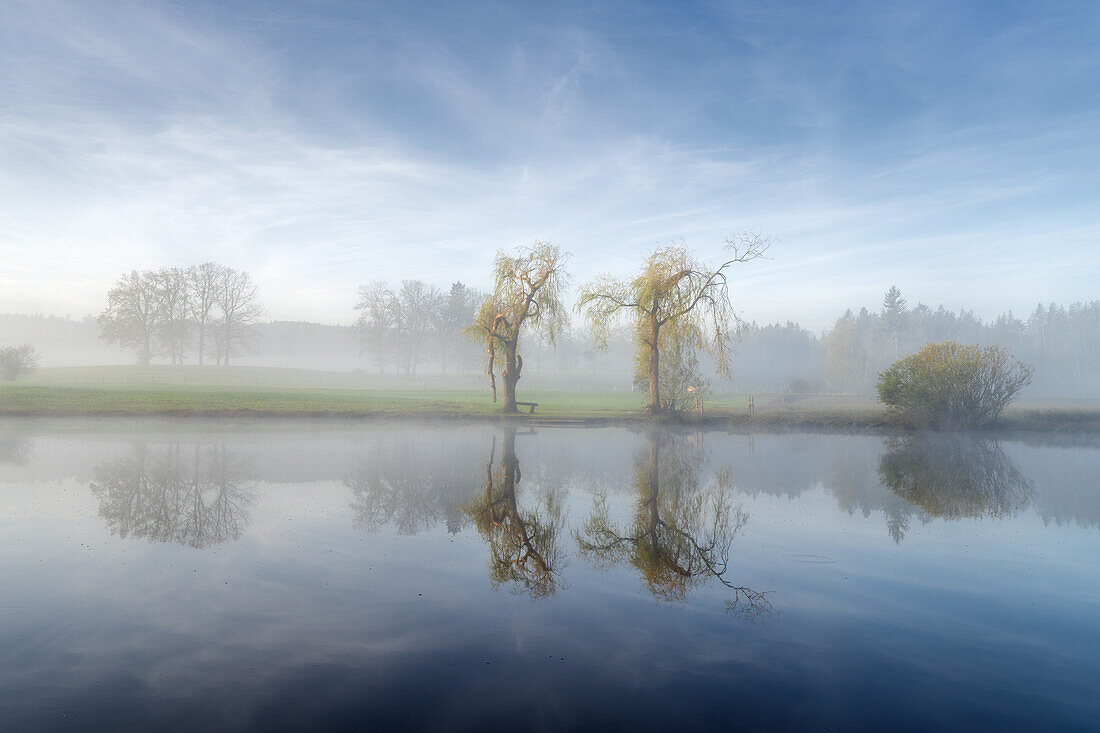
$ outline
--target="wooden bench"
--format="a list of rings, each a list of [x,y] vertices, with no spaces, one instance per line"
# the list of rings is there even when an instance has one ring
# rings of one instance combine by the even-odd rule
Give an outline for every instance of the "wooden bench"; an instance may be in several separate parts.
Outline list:
[[[529,414],[534,414],[535,410],[539,403],[535,402],[521,402],[517,401],[515,404],[518,406],[529,406]]]

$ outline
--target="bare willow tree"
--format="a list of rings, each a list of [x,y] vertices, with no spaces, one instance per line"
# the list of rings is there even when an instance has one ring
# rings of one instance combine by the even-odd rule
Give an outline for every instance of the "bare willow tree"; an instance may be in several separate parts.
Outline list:
[[[466,330],[467,334],[484,343],[487,354],[487,369],[493,394],[493,400],[497,402],[497,387],[495,370],[499,368],[504,385],[504,412],[516,412],[516,385],[520,379],[523,363],[519,350],[519,338],[524,331],[537,331],[552,344],[567,321],[567,311],[560,298],[569,279],[564,268],[570,254],[547,242],[536,242],[532,247],[520,247],[514,257],[499,251],[494,260],[494,291],[482,304],[473,325]]]
[[[730,302],[727,269],[734,264],[747,262],[764,256],[772,243],[772,238],[758,233],[749,232],[730,236],[726,239],[727,259],[715,267],[703,263],[682,244],[658,248],[648,257],[640,274],[630,281],[603,275],[582,289],[576,308],[585,315],[599,346],[606,347],[607,335],[625,311],[634,319],[637,370],[647,375],[649,390],[647,409],[651,414],[662,414],[667,408],[661,398],[660,382],[662,353],[698,348],[711,356],[720,375],[728,376],[732,343],[739,320]]]

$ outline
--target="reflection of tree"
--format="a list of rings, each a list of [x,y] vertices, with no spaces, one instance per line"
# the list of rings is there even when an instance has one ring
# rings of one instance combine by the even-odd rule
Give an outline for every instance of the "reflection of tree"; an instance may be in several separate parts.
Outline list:
[[[161,542],[175,542],[197,548],[202,548],[239,538],[247,521],[247,514],[254,497],[251,488],[240,484],[242,472],[239,463],[226,453],[224,446],[214,446],[205,451],[196,444],[193,457],[186,457],[178,444],[156,453],[139,444],[133,457],[101,466],[96,471],[96,479],[90,487],[99,500],[99,512],[113,532],[122,538],[139,537]]]
[[[351,506],[355,524],[366,531],[373,531],[391,522],[401,534],[416,534],[441,520],[445,521],[448,531],[453,533],[460,530],[466,519],[458,509],[458,501],[447,492],[447,480],[456,470],[453,460],[432,460],[425,454],[420,441],[408,440],[394,444],[378,444],[368,459],[362,461],[357,471],[344,482],[352,491],[354,500]]]
[[[1012,516],[1029,503],[1033,493],[1033,485],[1016,467],[995,441],[969,436],[947,435],[923,435],[888,441],[887,451],[881,458],[878,471],[882,484],[912,505],[919,507],[930,516],[946,519]]]
[[[30,440],[25,436],[11,431],[0,434],[0,464],[8,464],[18,466],[26,465],[30,456]]]
[[[535,598],[547,597],[554,594],[560,582],[560,571],[564,561],[558,539],[565,523],[560,504],[553,493],[530,509],[519,508],[516,491],[522,475],[515,452],[515,428],[507,428],[504,435],[502,456],[498,465],[494,467],[496,443],[495,436],[486,469],[484,490],[467,503],[465,510],[490,546],[489,572],[493,585],[510,584],[514,590],[527,593]]]
[[[870,517],[873,511],[880,511],[885,515],[888,533],[895,543],[900,543],[910,528],[914,513],[913,505],[902,497],[884,488],[879,481],[876,472],[880,457],[879,444],[866,441],[853,442],[850,440],[832,448],[830,468],[825,477],[824,484],[834,494],[840,507],[850,513],[859,510],[865,518]],[[932,520],[925,512],[917,512],[917,519],[924,524]]]
[[[731,542],[747,523],[748,515],[730,501],[728,472],[710,486],[700,491],[696,457],[668,435],[654,431],[649,434],[648,451],[639,455],[635,483],[637,495],[632,527],[624,532],[616,528],[610,518],[606,497],[597,498],[593,512],[575,536],[581,555],[605,567],[627,561],[638,570],[648,590],[659,598],[670,601],[683,600],[695,589],[715,580],[733,592],[733,597],[726,602],[729,612],[754,618],[773,612],[766,593],[735,585],[726,578]],[[663,446],[669,449],[662,455]]]

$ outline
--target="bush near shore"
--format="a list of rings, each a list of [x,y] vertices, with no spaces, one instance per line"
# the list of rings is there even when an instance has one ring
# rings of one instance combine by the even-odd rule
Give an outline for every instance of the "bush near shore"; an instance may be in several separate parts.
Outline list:
[[[986,427],[995,423],[1004,409],[1031,380],[1033,368],[1010,355],[1004,347],[994,346],[982,347],[948,341],[928,345],[919,351],[898,361],[880,374],[877,389],[880,399],[898,419],[911,426],[950,429]]]

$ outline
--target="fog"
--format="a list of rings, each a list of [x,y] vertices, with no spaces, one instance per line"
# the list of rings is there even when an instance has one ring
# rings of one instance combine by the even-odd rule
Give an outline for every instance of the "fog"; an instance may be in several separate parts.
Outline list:
[[[855,307],[837,315],[833,326],[818,333],[793,322],[761,324],[744,313],[730,325],[736,334],[730,377],[719,375],[710,359],[700,357],[700,370],[712,392],[872,395],[879,371],[930,342],[947,340],[984,345],[1001,345],[1036,370],[1024,396],[1035,398],[1100,397],[1100,303],[1040,304],[1027,316],[1007,313],[986,321],[969,311],[952,311],[919,303],[911,307],[900,292],[891,288],[880,304]],[[457,307],[443,289],[410,280],[431,296],[407,305],[394,294],[392,323],[372,324],[365,315],[348,324],[260,320],[247,324],[247,337],[232,352],[232,365],[358,374],[364,379],[384,378],[384,383],[453,383],[474,386],[484,373],[486,360],[483,346],[464,333],[483,294],[458,283],[451,287],[466,293]],[[599,347],[583,320],[575,314],[552,344],[535,331],[522,335],[525,386],[634,389],[634,337],[627,319],[611,332],[604,349]],[[44,376],[57,367],[84,367],[141,363],[141,355],[108,340],[102,319],[0,313],[0,345],[29,343],[38,350]],[[195,324],[189,321],[183,327],[184,337],[174,351],[179,365],[198,365],[198,345]],[[150,352],[150,365],[173,363],[162,336]],[[220,364],[217,348],[208,343],[206,364]]]

